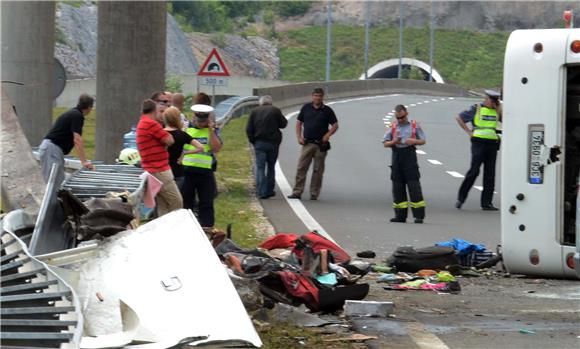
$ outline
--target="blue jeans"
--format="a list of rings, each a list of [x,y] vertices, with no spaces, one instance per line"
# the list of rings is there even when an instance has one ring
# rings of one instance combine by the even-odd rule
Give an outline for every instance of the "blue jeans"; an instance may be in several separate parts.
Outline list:
[[[258,197],[262,198],[272,196],[274,195],[275,181],[275,164],[277,160],[279,146],[271,142],[259,141],[255,141],[254,148],[256,160],[256,184]]]

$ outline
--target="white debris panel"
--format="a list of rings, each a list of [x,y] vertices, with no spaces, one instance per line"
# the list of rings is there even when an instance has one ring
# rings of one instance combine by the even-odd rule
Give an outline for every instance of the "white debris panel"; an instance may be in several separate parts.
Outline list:
[[[200,344],[205,343],[246,343],[260,348],[262,343],[226,271],[196,219],[189,210],[178,210],[150,222],[133,231],[123,232],[105,240],[99,247],[95,257],[90,259],[80,266],[80,278],[76,286],[85,318],[85,334],[81,347],[89,348],[125,345],[130,341],[155,343],[167,347],[180,343]],[[127,311],[137,316],[126,316]]]

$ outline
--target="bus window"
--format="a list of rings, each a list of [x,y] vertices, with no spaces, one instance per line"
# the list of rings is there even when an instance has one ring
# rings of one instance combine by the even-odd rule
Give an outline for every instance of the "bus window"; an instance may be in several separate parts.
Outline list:
[[[563,224],[564,232],[564,244],[569,245],[574,245],[576,241],[576,220],[579,171],[580,171],[580,66],[569,66],[567,70],[567,96],[566,101],[565,140],[565,147],[563,160],[564,166],[564,220]]]

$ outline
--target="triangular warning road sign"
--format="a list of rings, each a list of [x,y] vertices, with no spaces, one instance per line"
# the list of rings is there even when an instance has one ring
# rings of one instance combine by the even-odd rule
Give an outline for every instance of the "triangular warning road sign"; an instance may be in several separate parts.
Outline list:
[[[197,76],[230,76],[229,72],[223,61],[215,48],[214,47],[199,70]]]

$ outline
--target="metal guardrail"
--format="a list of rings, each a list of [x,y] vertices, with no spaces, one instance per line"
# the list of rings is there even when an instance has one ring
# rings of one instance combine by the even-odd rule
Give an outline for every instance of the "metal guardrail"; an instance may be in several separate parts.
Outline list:
[[[144,172],[143,169],[129,165],[96,165],[95,170],[81,169],[75,173],[63,183],[62,187],[69,190],[78,198],[83,201],[93,198],[104,198],[108,192],[120,192],[127,191],[131,193],[139,192],[142,189],[143,181],[139,176]]]
[[[233,118],[238,117],[248,112],[250,108],[254,107],[258,105],[259,97],[257,96],[248,96],[244,97],[240,96],[235,96],[227,99],[218,104],[215,109],[216,121],[219,127],[223,127],[226,124]]]
[[[79,301],[73,289],[64,281],[49,269],[47,265],[32,257],[23,241],[17,237],[16,233],[2,229],[0,240],[1,244],[1,258],[0,319],[2,330],[0,334],[0,339],[4,348],[22,348],[41,347],[60,348],[65,347],[78,348],[83,330],[83,320]],[[4,220],[2,225],[6,227]]]

